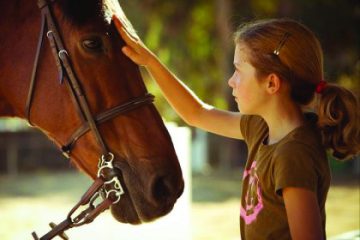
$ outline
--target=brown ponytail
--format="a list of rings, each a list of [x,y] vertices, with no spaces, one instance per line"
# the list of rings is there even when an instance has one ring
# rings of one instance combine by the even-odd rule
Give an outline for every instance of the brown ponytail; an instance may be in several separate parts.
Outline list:
[[[320,94],[320,99],[318,109],[318,126],[321,131],[324,146],[333,150],[334,157],[341,159],[346,159],[352,156],[360,153],[360,108],[358,100],[352,92],[340,86],[333,84],[327,84],[326,86]]]
[[[250,62],[256,69],[258,76],[263,76],[273,73],[277,74],[283,81],[287,81],[290,85],[291,89],[291,96],[294,101],[300,105],[307,105],[313,100],[318,86],[324,82],[323,59],[322,46],[312,31],[300,23],[290,19],[270,19],[257,21],[240,26],[239,30],[235,34],[235,43],[245,45],[249,51],[248,56]],[[324,147],[333,150],[333,155],[339,159],[345,159],[360,153],[360,119],[358,99],[348,90],[334,84],[327,83],[327,85],[322,89],[318,109],[318,126],[322,136]],[[278,47],[281,42],[281,49]]]

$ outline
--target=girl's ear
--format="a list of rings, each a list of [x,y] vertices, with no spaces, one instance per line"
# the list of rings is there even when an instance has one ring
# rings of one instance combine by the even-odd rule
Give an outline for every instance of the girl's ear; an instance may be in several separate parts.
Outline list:
[[[266,90],[269,94],[273,94],[277,93],[280,89],[281,84],[281,80],[280,79],[276,74],[273,73],[268,75],[267,79],[266,83],[267,82]]]

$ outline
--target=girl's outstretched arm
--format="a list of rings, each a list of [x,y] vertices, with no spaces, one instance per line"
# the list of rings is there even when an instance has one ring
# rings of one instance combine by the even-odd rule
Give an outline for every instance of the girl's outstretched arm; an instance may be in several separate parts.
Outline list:
[[[208,105],[203,102],[181,81],[169,70],[159,60],[143,43],[137,36],[132,36],[122,25],[119,19],[115,16],[112,17],[116,27],[126,44],[122,49],[124,54],[137,64],[145,67],[155,80],[169,103],[179,115],[187,124],[221,135],[238,139],[242,139],[242,135],[240,129],[240,113],[220,110]]]

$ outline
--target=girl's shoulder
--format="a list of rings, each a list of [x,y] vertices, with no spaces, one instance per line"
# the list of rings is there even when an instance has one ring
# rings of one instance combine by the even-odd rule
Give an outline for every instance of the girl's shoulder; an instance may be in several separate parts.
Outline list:
[[[262,117],[255,115],[241,115],[240,128],[243,137],[248,146],[251,146],[261,140],[268,131],[268,127],[266,123]]]
[[[287,135],[284,139],[280,141],[276,149],[275,154],[283,155],[287,153],[291,155],[295,155],[298,154],[302,155],[305,153],[310,154],[317,157],[321,156],[322,157],[326,156],[326,151],[324,146],[323,146],[320,132],[316,125],[317,121],[317,116],[312,113],[305,113],[306,120],[306,124],[305,124],[295,129]]]
[[[307,164],[312,163],[312,165],[322,165],[327,163],[327,156],[325,148],[322,144],[319,138],[316,133],[310,129],[302,128],[292,134],[292,136],[286,141],[281,142],[276,148],[273,156],[275,162],[302,162]]]

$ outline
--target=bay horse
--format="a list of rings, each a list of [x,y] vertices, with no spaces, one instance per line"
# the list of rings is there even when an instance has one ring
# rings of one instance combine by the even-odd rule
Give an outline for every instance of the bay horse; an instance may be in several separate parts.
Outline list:
[[[121,48],[124,44],[111,19],[115,13],[128,30],[133,32],[132,26],[126,18],[117,0],[38,0],[38,6],[35,1],[24,0],[0,1],[0,67],[0,117],[16,117],[28,120],[30,124],[46,134],[71,160],[81,170],[96,181],[81,201],[92,202],[95,192],[112,200],[103,206],[101,212],[109,206],[114,217],[121,222],[135,224],[150,221],[166,214],[172,209],[184,186],[181,169],[170,137],[158,112],[152,103],[152,96],[148,94],[138,67],[122,54]],[[116,180],[114,184],[116,201],[111,197],[113,189],[108,190],[104,184],[110,177]]]

